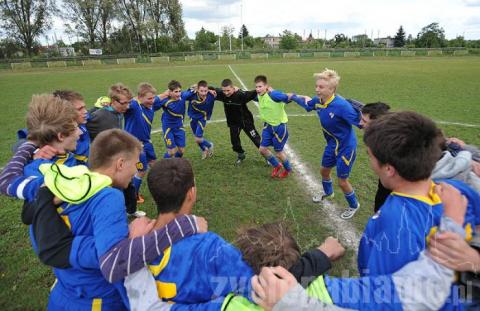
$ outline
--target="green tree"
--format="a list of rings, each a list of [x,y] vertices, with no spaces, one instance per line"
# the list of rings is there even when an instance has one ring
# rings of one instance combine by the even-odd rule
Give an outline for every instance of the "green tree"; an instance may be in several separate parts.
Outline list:
[[[213,32],[206,30],[203,27],[196,33],[194,45],[195,50],[211,50],[215,49],[215,44],[217,41],[217,37]]]
[[[296,49],[298,45],[298,35],[294,34],[290,31],[286,30],[284,30],[282,35],[281,36],[280,43],[279,45],[280,49],[291,50]]]
[[[406,39],[405,37],[406,35],[404,30],[402,26],[400,26],[394,38],[394,47],[404,47],[406,43]]]
[[[422,30],[418,33],[416,41],[416,47],[433,48],[442,47],[446,46],[445,33],[444,28],[440,27],[438,23],[434,22],[422,28]]]
[[[247,27],[243,24],[241,27],[238,38],[245,38],[249,36],[249,33]]]
[[[333,39],[333,46],[337,48],[345,48],[349,46],[349,39],[342,33],[338,33],[340,34],[336,34]]]
[[[115,11],[113,5],[113,0],[100,0],[100,14],[98,26],[97,31],[97,35],[100,39],[104,48],[106,48],[108,39],[108,34],[112,27],[112,22],[115,17]]]
[[[465,47],[467,44],[463,36],[459,36],[454,39],[448,41],[448,46],[451,47]]]
[[[29,56],[31,56],[34,48],[35,40],[48,29],[49,29],[51,21],[49,18],[55,11],[54,1],[50,0],[0,0],[0,24],[8,36],[18,41],[26,51]]]
[[[63,0],[63,11],[61,15],[74,25],[69,29],[73,29],[75,33],[88,40],[90,47],[94,48],[97,28],[100,18],[100,0]]]
[[[7,38],[6,39],[0,40],[0,58],[13,58],[17,52],[21,51],[21,46],[14,40]]]
[[[120,18],[123,18],[129,26],[129,27],[133,32],[135,36],[134,36],[137,42],[137,49],[141,52],[147,25],[146,21],[147,17],[146,3],[145,0],[120,0],[116,3],[118,4],[117,10],[119,14]]]

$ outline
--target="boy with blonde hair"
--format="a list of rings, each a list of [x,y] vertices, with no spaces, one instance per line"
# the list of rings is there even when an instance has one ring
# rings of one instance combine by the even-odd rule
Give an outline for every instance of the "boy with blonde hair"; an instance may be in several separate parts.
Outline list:
[[[352,126],[359,126],[361,116],[360,112],[356,111],[346,99],[337,94],[337,89],[340,79],[336,71],[330,69],[326,69],[322,72],[314,75],[316,82],[316,91],[317,95],[312,100],[308,97],[298,97],[297,103],[303,107],[307,112],[314,110],[317,112],[325,139],[327,143],[323,154],[320,172],[322,177],[323,195],[314,195],[313,202],[318,203],[327,198],[334,196],[333,184],[331,178],[331,170],[336,167],[338,182],[348,204],[348,206],[340,217],[343,219],[350,219],[357,212],[360,205],[358,201],[354,190],[348,179],[355,161],[357,144],[355,133]]]

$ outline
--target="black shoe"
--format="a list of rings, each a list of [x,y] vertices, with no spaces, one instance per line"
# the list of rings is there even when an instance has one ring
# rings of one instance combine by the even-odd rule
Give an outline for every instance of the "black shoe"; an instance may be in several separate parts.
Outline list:
[[[246,158],[245,153],[238,153],[237,160],[235,161],[235,165],[240,165],[245,159]]]

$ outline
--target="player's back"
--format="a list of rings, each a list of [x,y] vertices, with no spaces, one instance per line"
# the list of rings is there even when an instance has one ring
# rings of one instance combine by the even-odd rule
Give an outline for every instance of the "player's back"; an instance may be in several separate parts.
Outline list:
[[[61,215],[67,225],[75,236],[91,236],[95,237],[95,243],[97,258],[90,258],[91,262],[98,261],[98,257],[107,251],[112,246],[122,239],[128,236],[128,227],[123,194],[120,190],[110,187],[105,187],[94,194],[86,201],[80,204],[63,204]],[[121,297],[116,287],[112,284],[107,282],[103,276],[99,264],[97,268],[81,269],[77,268],[59,269],[53,269],[58,281],[52,292],[57,302],[63,299],[69,298],[87,302],[96,299],[102,299],[103,303],[119,302],[121,305]],[[114,227],[105,222],[105,226],[101,226],[108,217],[110,223],[116,223]],[[80,254],[71,254],[71,256],[80,256]],[[94,256],[90,252],[89,256]]]
[[[163,256],[151,263],[149,267],[157,283],[159,297],[179,303],[191,304],[195,303],[208,302],[215,297],[222,297],[231,292],[248,295],[250,286],[250,279],[253,275],[251,268],[243,261],[241,253],[233,246],[214,233],[209,232],[205,234],[195,235],[181,240],[165,251]]]

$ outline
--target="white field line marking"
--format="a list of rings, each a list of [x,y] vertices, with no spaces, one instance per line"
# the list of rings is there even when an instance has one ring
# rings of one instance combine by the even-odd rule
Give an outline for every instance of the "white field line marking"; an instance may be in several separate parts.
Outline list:
[[[358,249],[358,244],[360,239],[360,235],[352,225],[347,221],[340,219],[339,214],[342,209],[332,202],[325,202],[322,207],[322,211],[327,215],[330,221],[328,224],[333,231],[341,238],[342,243],[357,253]],[[303,187],[307,191],[309,195],[313,196],[324,190],[322,186],[311,173],[309,169],[301,162],[297,154],[287,143],[285,146],[284,150],[287,155],[296,169],[298,173],[293,175],[302,183]],[[229,64],[228,66],[233,74],[240,83],[245,91],[247,88],[243,82]]]

